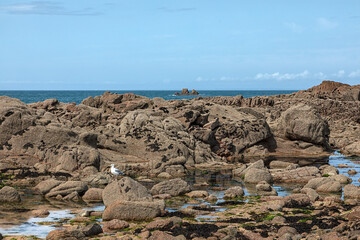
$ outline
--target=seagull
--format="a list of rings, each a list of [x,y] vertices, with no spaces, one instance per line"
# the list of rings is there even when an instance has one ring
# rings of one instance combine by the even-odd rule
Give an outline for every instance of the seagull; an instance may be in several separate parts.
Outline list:
[[[118,169],[114,167],[114,164],[111,164],[111,172],[112,174],[117,176],[118,175],[125,175],[123,172]]]

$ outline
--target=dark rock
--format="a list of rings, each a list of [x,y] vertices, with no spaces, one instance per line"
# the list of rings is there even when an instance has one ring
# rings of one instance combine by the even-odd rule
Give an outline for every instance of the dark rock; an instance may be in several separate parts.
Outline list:
[[[81,231],[83,232],[85,236],[92,236],[97,235],[103,232],[103,231],[100,225],[96,223],[91,223],[93,224],[90,224],[84,227],[82,227]]]

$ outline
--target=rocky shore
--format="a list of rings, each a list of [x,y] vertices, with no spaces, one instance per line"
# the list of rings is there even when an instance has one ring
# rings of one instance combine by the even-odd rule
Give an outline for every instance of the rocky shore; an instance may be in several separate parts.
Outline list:
[[[82,104],[62,103],[55,99],[29,104],[7,97],[0,97],[0,200],[1,204],[0,214],[12,203],[18,210],[26,191],[36,194],[49,201],[72,202],[99,202],[105,205],[105,211],[81,211],[75,219],[65,221],[60,225],[65,228],[51,231],[45,239],[327,239],[356,239],[360,234],[359,208],[360,188],[352,184],[349,177],[353,168],[348,165],[331,166],[320,160],[331,155],[335,149],[348,156],[360,156],[360,85],[354,86],[327,81],[318,86],[288,95],[253,97],[199,97],[189,100],[166,100],[159,98],[150,99],[132,94],[119,95],[107,92],[103,95],[84,99]],[[203,183],[190,184],[181,178],[190,174],[195,168],[210,171],[229,170],[233,179],[246,186],[247,195],[242,184],[224,190],[224,196],[215,196],[216,187]],[[295,184],[291,196],[279,196],[273,184]],[[125,173],[126,177],[115,177],[108,172],[111,163]],[[47,209],[26,209],[34,216],[47,216]],[[339,168],[350,170],[349,174],[339,174]],[[212,221],[198,221],[203,214]],[[185,206],[175,211],[168,211],[180,204]]]

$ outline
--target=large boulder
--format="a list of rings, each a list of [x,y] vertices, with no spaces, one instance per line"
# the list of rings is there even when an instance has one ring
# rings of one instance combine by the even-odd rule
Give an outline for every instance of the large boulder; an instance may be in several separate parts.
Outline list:
[[[107,207],[116,201],[151,201],[153,200],[151,195],[147,188],[138,182],[128,177],[125,177],[120,180],[113,181],[113,182],[106,186],[102,193],[103,201],[106,207]]]
[[[97,188],[89,188],[85,193],[83,197],[82,197],[84,201],[91,202],[101,202],[102,200],[102,195],[103,189]]]
[[[65,182],[54,179],[49,179],[44,181],[43,181],[38,184],[34,187],[34,190],[43,195],[47,194],[52,189]]]
[[[328,145],[330,130],[327,122],[323,119],[321,117],[317,111],[309,105],[300,104],[291,107],[284,112],[283,112],[280,120],[279,129],[281,135],[288,139],[293,140],[300,140],[327,147]]]
[[[12,98],[4,96],[0,96],[0,151],[8,140],[10,140],[13,135],[19,134],[26,130],[26,129],[34,124],[36,117],[33,110],[32,110],[24,103],[17,99]]]
[[[341,192],[342,188],[341,184],[337,181],[332,178],[325,177],[321,177],[319,178],[315,178],[310,180],[304,187],[305,188],[311,188],[317,191],[318,192]]]
[[[20,195],[13,187],[5,186],[0,191],[0,202],[5,202],[14,203],[21,202],[21,198]]]
[[[79,181],[70,181],[63,183],[52,189],[44,196],[48,198],[59,196],[57,195],[61,195],[63,197],[64,197],[75,192],[76,192],[81,196],[88,190],[88,186],[83,182]]]
[[[343,191],[343,195],[345,199],[356,199],[360,200],[360,187],[356,186],[352,184],[349,184],[345,186]]]
[[[321,175],[318,168],[316,167],[302,167],[290,170],[286,169],[277,169],[271,170],[271,174],[273,178],[274,182],[296,183],[306,183],[311,179],[318,177],[322,176]]]
[[[247,183],[249,183],[256,184],[262,181],[269,182],[267,183],[271,183],[273,182],[273,178],[268,169],[264,169],[252,168],[245,172],[244,182]]]
[[[161,182],[157,184],[152,187],[151,192],[153,195],[164,194],[170,194],[171,196],[175,196],[182,195],[191,191],[190,185],[185,181],[179,178],[175,179]]]
[[[115,219],[124,220],[134,220],[139,221],[152,219],[156,217],[161,215],[162,211],[164,211],[164,206],[165,206],[163,201],[131,201],[117,200],[110,205],[106,207],[102,217],[104,221]]]

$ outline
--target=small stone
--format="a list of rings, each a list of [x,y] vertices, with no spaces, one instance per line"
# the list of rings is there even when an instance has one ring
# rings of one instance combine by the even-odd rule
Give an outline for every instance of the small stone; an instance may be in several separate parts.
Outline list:
[[[355,169],[350,169],[347,173],[350,175],[354,175],[358,173]]]
[[[209,193],[206,191],[193,191],[186,194],[186,195],[191,198],[205,198],[209,196]]]
[[[169,173],[165,172],[161,172],[160,175],[159,173],[157,177],[160,178],[171,179],[172,177]]]
[[[216,196],[212,194],[210,195],[206,198],[204,199],[207,201],[212,202],[216,202],[218,200]]]
[[[156,199],[170,199],[171,197],[171,195],[169,194],[157,194],[159,195],[154,195],[153,198]]]
[[[49,215],[50,214],[48,210],[46,209],[37,209],[39,210],[34,210],[30,213],[35,217],[45,217]]]
[[[105,230],[119,230],[124,229],[129,227],[129,223],[125,221],[117,219],[113,219],[113,220],[107,222],[103,222],[104,231]]]
[[[225,191],[224,198],[230,199],[233,198],[242,197],[244,194],[244,190],[239,186],[235,186],[230,188]]]

